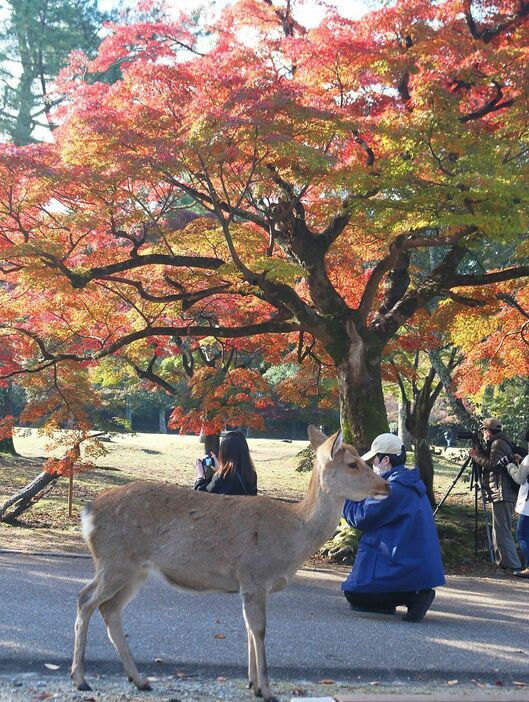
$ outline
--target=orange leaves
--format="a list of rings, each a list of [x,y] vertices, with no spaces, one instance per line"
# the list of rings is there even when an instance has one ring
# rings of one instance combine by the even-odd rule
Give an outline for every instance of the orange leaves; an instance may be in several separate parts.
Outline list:
[[[61,428],[73,419],[82,427],[96,398],[84,376],[53,365],[53,356],[80,358],[87,367],[98,357],[120,353],[125,342],[131,367],[172,360],[182,368],[179,348],[197,356],[211,338],[242,334],[241,328],[267,321],[281,332],[298,325],[333,347],[334,324],[357,320],[356,311],[378,265],[405,237],[410,245],[409,283],[392,274],[389,262],[373,295],[368,326],[385,297],[394,308],[385,312],[400,325],[414,307],[413,290],[427,285],[432,270],[465,227],[476,233],[456,240],[467,253],[459,268],[475,269],[474,249],[483,242],[488,258],[496,245],[514,244],[529,229],[526,155],[527,23],[514,22],[486,42],[481,31],[517,11],[515,2],[484,3],[474,33],[456,0],[399,0],[355,22],[330,11],[319,26],[307,32],[280,3],[244,0],[227,7],[198,53],[194,41],[202,27],[189,18],[170,21],[147,4],[129,23],[111,26],[94,61],[76,53],[56,86],[68,96],[52,144],[21,149],[0,146],[0,255],[6,283],[0,290],[0,315],[7,326],[10,370],[46,368],[44,377],[25,380],[35,402],[25,417]],[[453,340],[476,362],[487,357],[489,378],[525,368],[525,350],[518,320],[497,304],[472,312],[450,301],[430,317],[420,312],[389,352],[427,350],[449,324]],[[248,368],[209,367],[195,368],[189,394],[190,412],[175,408],[171,422],[182,429],[262,422],[272,391],[260,374]],[[332,364],[318,343],[303,355],[293,335],[214,341],[242,355],[256,353],[269,365],[304,359],[309,368],[280,380],[275,387],[283,402],[300,405],[336,403]],[[120,66],[113,84],[83,79],[87,72],[103,71]],[[437,239],[431,247],[413,246],[414,233]],[[195,326],[200,329],[201,345],[187,344]],[[75,459],[66,455],[58,469],[69,470]],[[379,332],[360,328],[356,330],[364,339]],[[522,243],[514,254],[520,262],[526,252]],[[501,309],[501,328],[490,312]]]
[[[271,388],[259,372],[245,368],[235,368],[225,373],[219,370],[205,367],[195,372],[190,384],[194,406],[190,410],[188,404],[184,407],[174,407],[167,425],[172,429],[179,429],[180,433],[199,432],[202,428],[213,433],[222,430],[226,425],[237,426],[248,426],[259,429],[264,427],[263,411],[272,406]]]
[[[48,458],[43,467],[44,471],[50,473],[56,473],[62,476],[69,476],[94,468],[93,463],[80,461],[81,453],[81,443],[92,440],[89,434],[82,433],[66,452],[62,458]]]
[[[449,329],[452,339],[465,350],[465,360],[458,372],[458,385],[462,394],[477,395],[488,385],[497,386],[507,379],[529,376],[529,297],[526,284],[517,282],[512,282],[495,288],[495,298],[485,307],[462,311],[453,316]]]
[[[8,415],[0,418],[0,441],[11,437],[13,428],[15,424],[15,417]]]

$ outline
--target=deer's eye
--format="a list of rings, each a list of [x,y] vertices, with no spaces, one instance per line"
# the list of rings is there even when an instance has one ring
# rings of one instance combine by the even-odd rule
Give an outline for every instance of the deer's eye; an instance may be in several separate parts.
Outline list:
[[[349,467],[353,469],[358,469],[358,465],[354,462],[350,463],[349,462],[348,467]]]

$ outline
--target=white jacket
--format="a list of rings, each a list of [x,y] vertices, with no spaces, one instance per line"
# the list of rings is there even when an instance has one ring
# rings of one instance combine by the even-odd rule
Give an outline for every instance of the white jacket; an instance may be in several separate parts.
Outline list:
[[[526,515],[524,516],[529,516],[529,501],[528,497],[529,491],[529,482],[527,479],[519,488],[518,496],[515,508],[516,513]],[[529,456],[526,456],[523,460],[520,465],[524,467],[529,467]]]

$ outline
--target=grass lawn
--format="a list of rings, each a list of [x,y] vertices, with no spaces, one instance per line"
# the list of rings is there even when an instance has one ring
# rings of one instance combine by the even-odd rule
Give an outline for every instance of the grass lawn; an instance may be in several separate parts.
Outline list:
[[[77,475],[74,484],[74,513],[72,519],[68,518],[67,502],[68,482],[65,478],[30,510],[21,516],[21,526],[12,526],[0,522],[0,548],[75,550],[84,549],[79,532],[79,514],[83,506],[105,488],[124,484],[133,480],[157,480],[192,486],[195,479],[194,460],[203,455],[203,446],[196,436],[145,434],[124,434],[111,437],[111,441],[103,443],[108,453],[96,461],[96,468]],[[309,444],[304,441],[287,442],[265,439],[249,439],[250,450],[259,476],[259,492],[272,497],[293,500],[302,499],[309,481],[309,474],[295,471],[298,461],[295,455]],[[60,451],[50,451],[47,445],[48,441],[34,430],[23,430],[15,434],[15,447],[21,456],[14,459],[9,456],[0,456],[0,504],[40,473],[44,455],[60,455]]]
[[[194,481],[194,460],[204,452],[197,436],[146,434],[121,434],[104,443],[107,454],[96,461],[96,468],[76,476],[74,486],[74,516],[70,519],[67,512],[67,479],[62,479],[50,493],[22,516],[20,525],[12,526],[0,522],[0,547],[39,550],[84,551],[79,529],[79,513],[86,502],[103,489],[140,479],[167,481],[190,486]],[[436,518],[445,561],[449,570],[486,568],[486,544],[483,515],[479,504],[478,561],[474,556],[474,497],[469,488],[469,472],[468,468],[452,491]],[[305,494],[310,474],[295,471],[299,461],[297,454],[309,444],[304,441],[286,442],[268,439],[249,439],[250,449],[258,471],[260,493],[276,498],[298,500]],[[46,446],[47,440],[34,430],[23,430],[16,433],[15,446],[21,457],[0,456],[0,504],[40,473],[43,457],[55,453]],[[450,485],[459,468],[463,451],[451,451],[452,461],[443,456],[436,456],[436,497],[438,502]]]

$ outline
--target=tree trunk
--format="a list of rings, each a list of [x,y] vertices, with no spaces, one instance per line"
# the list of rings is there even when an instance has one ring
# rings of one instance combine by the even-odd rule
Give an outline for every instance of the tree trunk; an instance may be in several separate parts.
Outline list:
[[[479,425],[479,421],[475,415],[467,409],[461,399],[456,396],[451,371],[443,361],[439,351],[435,350],[429,352],[429,356],[432,367],[436,370],[444,389],[445,394],[455,415],[461,424],[463,429],[469,431],[476,431]]]
[[[346,441],[351,442],[361,454],[368,449],[373,439],[379,434],[389,431],[387,415],[382,387],[381,364],[381,351],[375,343],[371,344],[362,339],[354,332],[346,342],[347,346],[346,352],[336,366],[342,430]]]
[[[401,399],[398,403],[398,435],[401,439],[404,446],[408,451],[412,446],[412,436],[408,428],[409,406],[409,401],[404,401]]]
[[[0,454],[7,454],[13,456],[19,455],[18,454],[14,446],[13,437],[11,436],[0,440]]]
[[[12,3],[13,13],[12,19],[19,51],[22,68],[17,89],[17,97],[18,111],[13,136],[13,142],[18,146],[30,144],[33,125],[31,113],[34,105],[34,97],[32,91],[32,85],[36,76],[29,45],[30,39],[28,35],[28,10],[27,3]]]
[[[430,447],[428,433],[429,417],[430,413],[428,412],[427,416],[420,416],[416,413],[415,430],[415,462],[419,469],[421,478],[425,484],[429,501],[433,505],[435,505],[435,499],[433,491],[433,485],[434,469]]]
[[[435,499],[433,489],[434,468],[430,449],[428,431],[431,411],[442,387],[440,381],[434,389],[432,386],[436,373],[432,367],[429,373],[425,379],[422,387],[415,396],[413,410],[410,417],[410,429],[414,438],[415,448],[415,460],[420,472],[421,477],[426,486],[427,494],[431,504],[435,506]]]
[[[159,410],[159,433],[163,434],[167,434],[166,413],[166,408],[164,407],[160,407]]]
[[[0,387],[0,417],[12,416],[14,411],[13,407],[12,384],[9,384],[5,387]],[[10,435],[0,440],[0,453],[14,456],[18,455],[14,445],[13,437],[12,433]]]
[[[18,492],[7,500],[0,508],[0,521],[9,522],[15,521],[20,515],[31,507],[54,487],[60,476],[60,474],[43,472]],[[11,506],[12,510],[8,512]]]

